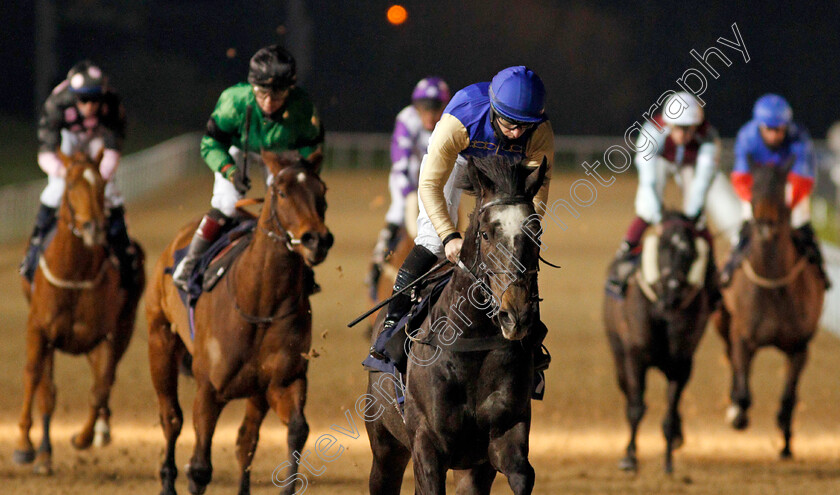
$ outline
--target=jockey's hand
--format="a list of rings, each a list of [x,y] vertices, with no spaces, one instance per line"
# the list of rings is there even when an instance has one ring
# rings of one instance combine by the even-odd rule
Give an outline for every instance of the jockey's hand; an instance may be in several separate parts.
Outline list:
[[[448,241],[444,247],[445,255],[448,260],[454,264],[458,262],[459,256],[463,243],[463,238],[455,238]]]
[[[237,167],[234,171],[230,176],[230,179],[238,193],[241,195],[245,195],[251,187],[250,179],[246,176],[241,168]]]

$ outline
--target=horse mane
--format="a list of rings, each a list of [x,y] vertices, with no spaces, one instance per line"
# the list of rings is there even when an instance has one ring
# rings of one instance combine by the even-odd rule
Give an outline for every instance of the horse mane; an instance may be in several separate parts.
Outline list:
[[[471,157],[456,180],[455,186],[474,196],[479,196],[482,189],[487,188],[491,189],[495,195],[502,197],[509,197],[525,194],[526,178],[531,171],[523,162],[499,155],[491,155],[486,157]]]

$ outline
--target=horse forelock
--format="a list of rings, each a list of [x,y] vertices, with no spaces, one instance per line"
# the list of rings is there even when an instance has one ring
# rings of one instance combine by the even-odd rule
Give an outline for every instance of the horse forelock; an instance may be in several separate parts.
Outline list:
[[[785,189],[787,181],[787,175],[785,170],[771,165],[754,166],[752,170],[753,180],[752,192],[754,205],[761,203],[770,206],[781,207],[785,206]]]

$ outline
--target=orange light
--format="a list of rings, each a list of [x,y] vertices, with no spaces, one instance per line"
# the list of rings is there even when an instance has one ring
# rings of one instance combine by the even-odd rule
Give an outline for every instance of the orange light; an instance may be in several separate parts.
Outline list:
[[[387,16],[388,22],[394,25],[399,25],[405,22],[407,18],[407,11],[403,6],[399,5],[392,5],[387,11]]]

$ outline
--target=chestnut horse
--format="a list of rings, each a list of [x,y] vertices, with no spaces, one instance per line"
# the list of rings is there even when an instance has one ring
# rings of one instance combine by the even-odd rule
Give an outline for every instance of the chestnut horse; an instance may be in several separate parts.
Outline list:
[[[73,437],[72,444],[78,449],[106,445],[110,440],[110,420],[109,398],[115,378],[116,368],[128,345],[133,332],[138,302],[145,284],[142,249],[137,244],[139,268],[138,284],[130,290],[120,288],[119,270],[109,254],[105,239],[106,220],[104,204],[104,182],[100,175],[98,166],[102,154],[94,162],[80,151],[71,157],[61,155],[66,171],[66,187],[59,210],[55,236],[43,253],[31,285],[24,277],[23,290],[30,304],[26,338],[26,364],[24,372],[24,399],[20,422],[21,435],[13,460],[20,465],[36,461],[30,436],[33,395],[37,393],[43,421],[43,437],[38,451],[35,473],[51,474],[50,420],[54,411],[56,390],[53,380],[54,352],[58,350],[74,355],[86,354],[94,375],[90,415],[81,432]]]
[[[730,397],[732,402],[727,411],[727,420],[738,430],[748,427],[747,411],[752,402],[749,387],[749,376],[751,361],[759,348],[772,345],[787,355],[788,363],[785,384],[777,417],[777,423],[784,436],[784,446],[780,453],[782,459],[791,457],[791,423],[797,396],[797,384],[807,359],[808,344],[817,330],[823,304],[825,286],[818,267],[808,262],[807,258],[797,252],[792,235],[790,208],[786,204],[786,180],[793,161],[782,167],[750,165],[754,181],[751,204],[754,219],[749,222],[749,247],[744,260],[734,273],[729,287],[722,291],[724,305],[714,318],[718,330],[725,343],[733,374]]]
[[[187,245],[198,225],[197,221],[186,224],[163,252],[155,267],[152,289],[146,300],[146,310],[149,327],[149,356],[153,383],[158,396],[161,422],[166,441],[165,458],[160,472],[164,494],[175,494],[175,444],[184,420],[177,396],[179,365],[187,352],[192,355],[192,372],[198,386],[192,411],[197,444],[187,470],[190,493],[202,493],[212,478],[211,443],[217,420],[224,406],[232,399],[247,398],[247,408],[237,441],[237,457],[241,470],[240,494],[250,492],[250,465],[256,449],[260,426],[270,406],[288,427],[289,477],[296,473],[298,463],[294,455],[303,451],[309,430],[304,414],[307,384],[308,353],[311,343],[311,307],[305,288],[305,273],[324,260],[333,239],[324,223],[326,187],[313,166],[305,162],[288,165],[275,155],[264,152],[262,156],[274,178],[268,189],[252,240],[218,285],[198,299],[194,311],[195,333],[191,339],[188,313],[165,267],[172,265],[173,252]],[[286,492],[293,492],[294,484]]]
[[[626,448],[626,455],[618,465],[622,470],[637,471],[636,438],[639,425],[646,409],[644,398],[647,370],[654,367],[660,369],[668,380],[668,407],[662,426],[666,441],[665,472],[673,472],[673,451],[683,443],[682,423],[678,408],[681,396],[691,374],[694,354],[703,335],[711,312],[711,292],[714,288],[714,267],[710,253],[711,247],[690,220],[677,212],[666,212],[654,235],[649,235],[645,240],[641,267],[629,282],[625,300],[606,295],[603,310],[605,326],[615,362],[619,385],[626,399],[626,416],[631,428],[630,440]]]
[[[536,321],[536,277],[539,248],[519,227],[534,216],[533,198],[545,179],[547,163],[533,169],[492,154],[488,158],[470,159],[456,186],[477,196],[476,206],[465,234],[459,264],[436,304],[430,309],[411,350],[406,377],[404,418],[396,406],[395,390],[403,385],[393,374],[370,371],[367,397],[366,426],[374,458],[368,482],[371,495],[398,495],[408,460],[414,462],[415,494],[444,494],[447,469],[459,469],[459,493],[489,493],[497,472],[502,472],[516,495],[531,494],[536,474],[528,459],[531,410],[530,397],[533,386],[533,344],[528,333]],[[383,321],[379,317],[371,342],[375,342]]]

